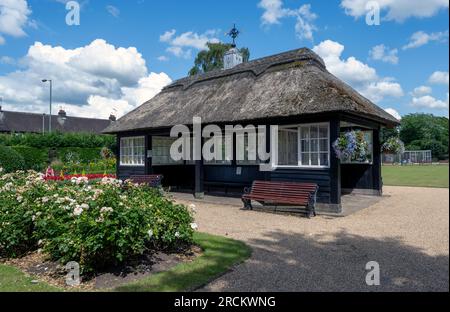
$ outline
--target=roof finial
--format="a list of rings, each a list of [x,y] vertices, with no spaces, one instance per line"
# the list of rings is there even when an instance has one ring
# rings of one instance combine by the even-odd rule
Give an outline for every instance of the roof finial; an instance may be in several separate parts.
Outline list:
[[[239,36],[240,32],[236,27],[236,25],[235,23],[232,29],[231,29],[229,33],[226,34],[231,37],[233,40],[232,46],[235,47],[236,47],[236,42],[235,42],[237,37]]]

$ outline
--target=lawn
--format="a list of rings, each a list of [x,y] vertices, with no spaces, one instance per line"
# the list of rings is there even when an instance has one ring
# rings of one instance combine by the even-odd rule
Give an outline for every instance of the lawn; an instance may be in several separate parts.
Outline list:
[[[58,291],[58,289],[42,282],[33,283],[34,279],[31,277],[25,274],[16,268],[0,264],[0,292],[43,292]]]
[[[449,165],[412,165],[410,166],[383,166],[382,171],[383,181],[384,185],[395,186],[405,186],[428,187],[432,187],[449,188]]]
[[[112,291],[133,292],[168,291],[188,291],[193,290],[207,283],[228,271],[231,267],[244,261],[251,256],[251,251],[249,247],[241,242],[223,237],[215,236],[203,233],[195,233],[194,236],[195,243],[199,245],[203,250],[203,254],[191,262],[180,264],[167,271],[156,274],[133,283],[119,287]],[[52,291],[63,291],[42,282],[32,284],[33,278],[27,275],[15,268],[0,264],[0,292],[29,292]]]

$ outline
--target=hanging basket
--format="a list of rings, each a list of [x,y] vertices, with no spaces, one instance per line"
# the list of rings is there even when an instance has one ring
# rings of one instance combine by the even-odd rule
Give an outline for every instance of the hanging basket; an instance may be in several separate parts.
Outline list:
[[[337,158],[344,162],[367,163],[371,161],[370,156],[369,144],[366,140],[363,132],[358,130],[356,131],[349,131],[340,135],[340,137],[333,143],[333,147]]]
[[[395,137],[390,137],[382,146],[382,151],[387,154],[392,154],[396,155],[399,154],[403,154],[405,150],[405,148],[404,144],[399,138]]]

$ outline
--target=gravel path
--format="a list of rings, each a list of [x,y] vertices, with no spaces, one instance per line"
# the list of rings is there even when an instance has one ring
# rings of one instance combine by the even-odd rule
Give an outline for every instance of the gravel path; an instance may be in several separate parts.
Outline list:
[[[239,206],[223,205],[195,202],[198,212],[196,216],[200,231],[226,236],[246,242],[254,250],[251,258],[228,273],[206,286],[203,290],[208,291],[449,291],[449,189],[395,187],[385,187],[385,198],[369,208],[343,218],[333,218],[320,216],[310,220],[300,217],[241,210]],[[364,267],[368,261],[378,261],[381,272],[381,286],[367,286],[365,279],[367,272]],[[191,201],[179,200],[187,204]]]

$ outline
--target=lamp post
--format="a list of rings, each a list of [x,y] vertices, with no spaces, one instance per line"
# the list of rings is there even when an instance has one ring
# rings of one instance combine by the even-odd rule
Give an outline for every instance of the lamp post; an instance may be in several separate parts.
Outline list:
[[[44,83],[49,82],[50,86],[50,90],[49,107],[49,112],[50,110],[49,117],[49,133],[51,133],[52,129],[52,80],[47,79],[43,79],[42,82]]]

